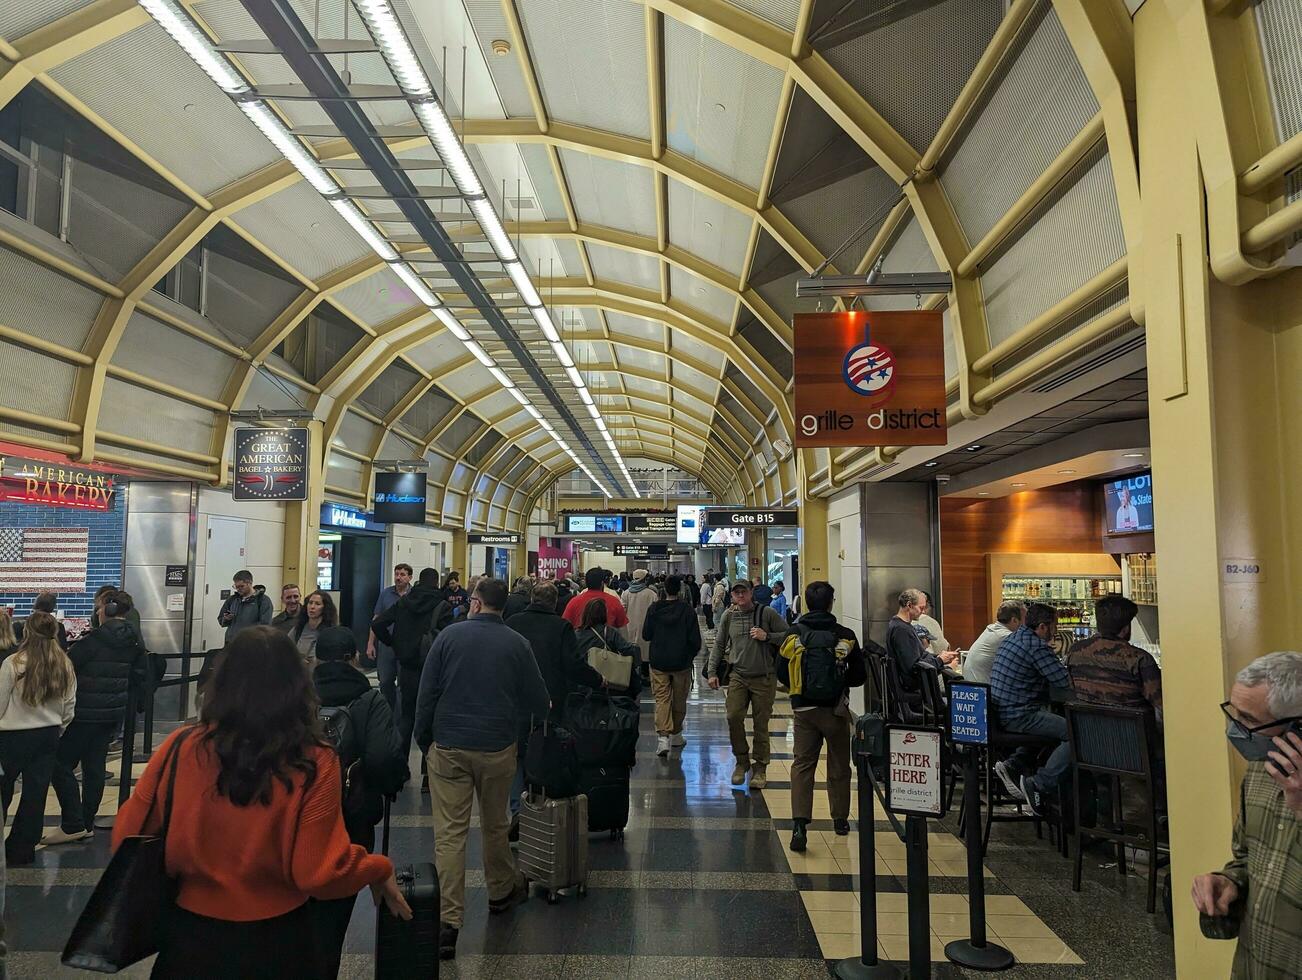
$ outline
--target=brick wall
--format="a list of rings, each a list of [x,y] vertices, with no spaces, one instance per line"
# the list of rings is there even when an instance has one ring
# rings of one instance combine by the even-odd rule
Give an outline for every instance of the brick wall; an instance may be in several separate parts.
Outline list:
[[[113,495],[111,509],[103,512],[24,503],[0,502],[0,527],[88,527],[89,548],[86,583],[87,591],[76,593],[63,591],[59,595],[59,608],[68,619],[88,618],[93,609],[93,596],[96,589],[105,583],[122,584],[125,541],[127,484],[119,481],[117,491]],[[30,613],[35,593],[0,593],[0,606],[13,608],[18,616]]]

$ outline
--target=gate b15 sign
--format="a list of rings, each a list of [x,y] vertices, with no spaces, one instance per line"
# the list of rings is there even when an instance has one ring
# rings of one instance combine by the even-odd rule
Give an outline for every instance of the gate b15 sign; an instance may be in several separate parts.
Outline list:
[[[946,411],[943,320],[939,311],[920,310],[798,314],[793,319],[796,441],[797,447],[945,445],[946,439]]]

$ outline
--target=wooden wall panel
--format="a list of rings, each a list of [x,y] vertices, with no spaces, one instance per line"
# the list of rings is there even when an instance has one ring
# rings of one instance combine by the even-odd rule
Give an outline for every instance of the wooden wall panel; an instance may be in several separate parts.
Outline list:
[[[1102,497],[1095,484],[1077,483],[990,499],[940,497],[941,574],[943,587],[942,623],[949,641],[966,649],[995,614],[989,603],[985,556],[990,553],[1102,553]]]

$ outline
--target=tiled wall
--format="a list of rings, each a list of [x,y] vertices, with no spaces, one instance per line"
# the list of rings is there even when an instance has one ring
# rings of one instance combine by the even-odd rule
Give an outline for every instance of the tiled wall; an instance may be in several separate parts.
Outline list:
[[[0,502],[0,527],[64,527],[89,529],[89,549],[86,581],[87,591],[76,593],[63,591],[59,595],[59,609],[67,618],[88,618],[93,610],[93,596],[96,589],[103,584],[122,584],[125,537],[127,484],[119,482],[109,510],[99,511],[12,502]],[[28,593],[0,593],[0,606],[12,607],[18,616],[30,613],[36,592]]]

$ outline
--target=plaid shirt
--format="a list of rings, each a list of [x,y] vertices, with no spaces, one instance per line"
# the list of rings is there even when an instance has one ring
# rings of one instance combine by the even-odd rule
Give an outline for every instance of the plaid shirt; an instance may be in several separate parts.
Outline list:
[[[1066,668],[1051,647],[1031,630],[1023,626],[1003,640],[998,649],[991,674],[991,688],[1000,722],[1005,725],[1032,715],[1049,704],[1050,687],[1067,687],[1071,683]]]
[[[1233,980],[1284,980],[1297,977],[1302,958],[1302,839],[1299,829],[1302,819],[1285,804],[1282,788],[1269,776],[1264,763],[1250,763],[1241,787],[1241,806],[1233,837],[1233,858],[1220,873],[1236,883],[1244,911],[1232,973]]]

